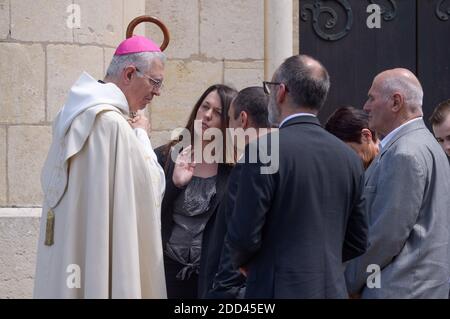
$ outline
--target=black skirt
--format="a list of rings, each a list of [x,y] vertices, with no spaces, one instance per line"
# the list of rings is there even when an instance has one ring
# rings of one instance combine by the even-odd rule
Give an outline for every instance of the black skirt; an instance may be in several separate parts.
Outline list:
[[[181,269],[185,267],[184,265],[164,255],[165,275],[167,290],[167,295],[169,299],[198,299],[198,273],[192,273],[190,277],[184,280],[177,279],[177,275]]]

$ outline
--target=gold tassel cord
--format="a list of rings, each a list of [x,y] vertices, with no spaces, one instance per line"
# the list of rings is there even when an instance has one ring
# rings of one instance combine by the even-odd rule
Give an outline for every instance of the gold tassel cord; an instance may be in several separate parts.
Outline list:
[[[47,214],[46,232],[45,241],[45,245],[50,246],[54,244],[54,231],[55,215],[53,211],[53,210],[50,209]]]

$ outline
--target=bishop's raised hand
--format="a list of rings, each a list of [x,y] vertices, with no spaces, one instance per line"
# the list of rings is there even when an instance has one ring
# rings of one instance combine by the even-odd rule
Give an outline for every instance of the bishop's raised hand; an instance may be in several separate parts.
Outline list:
[[[134,117],[129,118],[128,121],[132,127],[133,128],[140,128],[144,129],[147,133],[150,131],[151,127],[149,119],[148,119],[145,115],[137,113],[139,114]]]

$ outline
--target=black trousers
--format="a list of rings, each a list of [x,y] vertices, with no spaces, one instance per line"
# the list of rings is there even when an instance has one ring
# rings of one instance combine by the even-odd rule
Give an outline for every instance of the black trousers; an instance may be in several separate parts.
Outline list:
[[[167,290],[167,295],[169,299],[198,299],[198,274],[194,273],[191,275],[189,279],[184,280],[180,280],[176,278],[176,276],[180,270],[185,266],[179,263],[168,257],[164,255],[165,275]]]

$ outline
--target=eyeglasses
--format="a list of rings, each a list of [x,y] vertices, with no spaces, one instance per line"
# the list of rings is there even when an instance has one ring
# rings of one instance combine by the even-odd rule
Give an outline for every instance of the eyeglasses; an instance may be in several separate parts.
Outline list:
[[[165,86],[163,86],[163,82],[162,80],[158,80],[154,79],[148,75],[147,75],[142,72],[137,68],[136,67],[136,71],[149,80],[151,85],[155,88],[153,89],[161,89]]]
[[[275,82],[263,81],[263,88],[264,92],[266,95],[270,95],[271,94],[270,85],[279,85],[284,84],[286,91],[289,92],[288,88],[287,88],[286,84],[285,84],[281,82]]]

